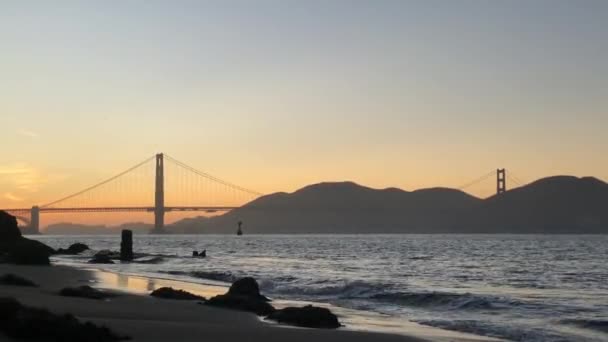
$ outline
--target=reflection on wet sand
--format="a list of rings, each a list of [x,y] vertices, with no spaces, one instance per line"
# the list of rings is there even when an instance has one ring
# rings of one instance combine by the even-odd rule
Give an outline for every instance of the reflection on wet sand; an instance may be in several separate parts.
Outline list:
[[[149,278],[138,276],[100,271],[95,271],[96,278],[102,288],[124,291],[140,294],[146,294],[155,290],[161,287],[171,287],[188,291],[208,298],[216,295],[225,293],[227,289],[226,287],[211,285],[207,285],[184,282],[173,280],[154,278]]]

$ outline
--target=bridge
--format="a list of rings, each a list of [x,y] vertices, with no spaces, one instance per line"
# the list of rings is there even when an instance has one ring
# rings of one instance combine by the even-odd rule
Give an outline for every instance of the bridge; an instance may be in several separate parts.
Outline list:
[[[165,217],[166,212],[178,212],[197,211],[211,213],[228,211],[237,208],[263,194],[223,180],[189,166],[163,153],[159,153],[112,177],[85,189],[45,204],[26,208],[3,209],[28,225],[25,230],[29,233],[40,233],[40,214],[67,213],[78,213],[139,212],[149,212],[154,214],[154,228],[152,233],[164,233]],[[188,202],[192,205],[167,205],[167,199],[166,186],[169,182],[169,188],[177,192],[174,196],[168,196],[176,202]],[[120,205],[97,205],[111,198],[124,198]],[[174,177],[166,177],[167,168],[172,171]],[[153,205],[140,204],[153,199]],[[148,191],[153,181],[154,192]]]
[[[37,205],[30,208],[2,209],[27,224],[25,231],[33,234],[40,233],[40,214],[70,213],[148,212],[154,214],[154,228],[151,233],[164,233],[165,214],[169,212],[185,212],[196,211],[209,213],[224,212],[237,208],[253,200],[263,194],[226,181],[194,168],[163,153],[159,153],[114,176],[87,188],[43,205]],[[507,191],[507,178],[516,185],[524,184],[516,177],[508,174],[505,168],[491,171],[472,181],[456,188],[464,191],[496,175],[496,194],[500,195]],[[106,203],[119,200],[112,205]]]

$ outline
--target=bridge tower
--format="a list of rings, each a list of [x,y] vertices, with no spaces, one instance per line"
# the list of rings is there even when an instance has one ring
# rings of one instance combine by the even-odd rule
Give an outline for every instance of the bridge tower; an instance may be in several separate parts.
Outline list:
[[[497,169],[497,195],[499,195],[505,192],[506,192],[506,169],[502,168],[504,169]]]
[[[40,232],[39,228],[40,222],[40,208],[37,206],[33,206],[30,211],[30,226],[28,230],[29,235],[30,234],[39,234]]]
[[[154,206],[155,224],[153,233],[164,233],[164,216],[165,212],[164,199],[164,162],[163,153],[156,154],[155,191],[155,208]]]

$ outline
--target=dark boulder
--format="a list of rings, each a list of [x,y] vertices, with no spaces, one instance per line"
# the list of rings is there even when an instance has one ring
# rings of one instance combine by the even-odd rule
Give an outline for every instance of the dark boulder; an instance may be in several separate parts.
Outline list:
[[[17,223],[17,219],[13,216],[5,212],[0,210],[0,241],[14,241],[22,236]]]
[[[56,251],[56,254],[75,255],[79,254],[87,250],[89,250],[89,248],[86,244],[80,243],[75,243],[71,245],[66,249],[61,248]]]
[[[269,301],[269,299],[264,296],[260,294],[259,286],[257,282],[254,278],[250,277],[246,277],[238,280],[233,283],[229,289],[227,295],[234,295],[243,296],[260,299],[260,300]]]
[[[14,317],[21,308],[21,305],[16,299],[8,297],[0,297],[0,327],[2,326],[2,322],[6,321]]]
[[[110,258],[108,256],[102,255],[100,256],[95,256],[91,259],[88,262],[88,263],[93,264],[114,264],[114,261]]]
[[[83,323],[70,314],[60,315],[54,314],[46,310],[24,306],[12,298],[0,298],[0,332],[9,337],[18,340],[54,341],[71,342],[80,342],[84,341],[97,342],[105,342],[126,340],[131,338],[118,335],[106,327],[102,326],[98,326],[90,322]]]
[[[88,261],[88,263],[97,264],[112,264],[114,263],[113,259],[120,259],[120,255],[118,252],[114,252],[107,250],[101,250],[94,255],[92,259]]]
[[[205,298],[180,289],[174,289],[170,287],[163,287],[153,291],[150,295],[159,298],[178,300],[200,300],[205,301]]]
[[[56,252],[53,249],[39,241],[23,238],[19,238],[9,246],[4,245],[4,250],[7,252],[7,261],[15,264],[32,265],[50,265],[50,256]]]
[[[36,284],[30,280],[19,276],[14,274],[6,274],[2,276],[0,276],[0,285],[18,286],[31,287],[37,287],[37,284]]]
[[[0,210],[0,258],[2,262],[8,262],[18,264],[45,265],[50,265],[49,257],[55,252],[53,249],[38,241],[29,239],[22,237],[17,224],[16,218]]]
[[[260,294],[257,282],[250,277],[240,279],[233,283],[229,290],[226,294],[216,296],[208,300],[206,304],[211,306],[228,308],[238,310],[252,312],[262,316],[267,315],[275,311],[274,307],[268,303],[268,299]]]
[[[326,308],[316,307],[310,305],[303,307],[290,307],[275,311],[267,316],[266,318],[272,320],[282,323],[303,327],[333,329],[340,327],[341,325],[336,315]]]
[[[276,309],[266,301],[244,296],[224,294],[225,295],[220,295],[210,298],[205,304],[207,305],[232,309],[243,311],[252,312],[260,316],[265,316],[271,314]]]
[[[113,296],[106,293],[86,285],[84,286],[76,287],[72,288],[72,287],[63,288],[59,294],[62,296],[75,297],[102,300]]]

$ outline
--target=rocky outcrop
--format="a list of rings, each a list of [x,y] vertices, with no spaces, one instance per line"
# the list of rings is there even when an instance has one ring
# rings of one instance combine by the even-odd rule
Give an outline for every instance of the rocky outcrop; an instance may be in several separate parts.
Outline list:
[[[71,245],[66,249],[61,248],[56,251],[56,254],[72,255],[76,255],[81,253],[87,250],[89,250],[89,248],[86,244],[80,243],[75,243]]]
[[[17,221],[15,217],[3,211],[0,211],[0,241],[13,241],[17,239],[22,237],[21,233],[18,227]]]
[[[83,298],[100,300],[112,297],[112,295],[106,293],[86,285],[85,286],[75,287],[73,288],[71,287],[64,288],[58,293],[62,296],[75,297]]]
[[[114,263],[113,259],[120,259],[120,254],[117,252],[113,252],[109,250],[101,250],[94,255],[91,260],[88,261],[88,263],[97,264],[112,264]]]
[[[15,218],[3,211],[0,211],[0,261],[18,264],[41,265],[49,265],[50,261],[49,257],[56,252],[53,249],[38,241],[25,238],[21,235]]]
[[[246,277],[238,280],[232,285],[227,293],[223,295],[219,295],[207,300],[206,305],[221,307],[238,310],[252,312],[262,316],[268,315],[276,310],[268,303],[269,299],[260,294],[257,282],[256,280],[250,277]]]
[[[174,289],[170,287],[163,287],[153,291],[150,295],[158,298],[178,300],[200,300],[205,301],[205,298],[180,289]]]
[[[229,289],[227,294],[237,296],[243,296],[257,299],[265,301],[269,301],[268,298],[260,294],[259,286],[257,282],[254,278],[250,277],[246,277],[238,280],[233,283]]]
[[[30,280],[11,273],[0,276],[0,285],[16,286],[33,287],[37,287],[37,284],[36,284]]]
[[[0,298],[0,332],[12,339],[19,340],[53,341],[72,342],[92,341],[99,342],[105,342],[126,340],[130,337],[119,335],[113,332],[106,327],[96,325],[90,322],[83,323],[70,314],[61,315],[57,315],[43,309],[35,308],[24,306],[13,298]]]
[[[310,305],[303,307],[290,307],[279,310],[276,311],[267,316],[267,319],[273,320],[278,322],[302,327],[317,328],[334,329],[340,327],[341,325],[336,315],[326,308],[316,307]]]

